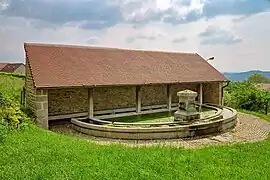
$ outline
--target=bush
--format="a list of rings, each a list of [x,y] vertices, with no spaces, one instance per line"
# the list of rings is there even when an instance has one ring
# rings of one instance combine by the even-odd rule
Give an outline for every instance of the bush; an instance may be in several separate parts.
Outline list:
[[[28,118],[22,111],[19,104],[10,100],[2,95],[1,91],[0,94],[0,141],[4,141],[3,140],[6,136],[9,130],[18,129],[24,126],[23,122],[27,121],[28,119]]]
[[[268,112],[268,107],[270,100],[270,93],[269,91],[259,90],[254,84],[247,81],[243,82],[232,82],[225,90],[224,97],[224,101],[225,105],[235,108],[240,109],[244,109],[246,110],[259,112],[266,113]]]

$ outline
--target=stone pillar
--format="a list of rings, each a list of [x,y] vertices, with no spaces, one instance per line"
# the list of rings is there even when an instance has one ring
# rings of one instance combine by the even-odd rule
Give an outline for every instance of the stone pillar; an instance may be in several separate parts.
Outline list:
[[[90,119],[94,117],[94,113],[93,100],[93,88],[89,88],[88,91],[88,107],[89,105],[88,114],[88,118]]]
[[[49,128],[48,119],[48,90],[36,90],[36,121],[38,125],[39,126],[43,128],[47,129]]]
[[[167,85],[167,97],[168,103],[167,101],[168,110],[171,111],[172,101],[171,87],[171,85]]]
[[[139,113],[141,112],[141,86],[136,86],[136,112]]]

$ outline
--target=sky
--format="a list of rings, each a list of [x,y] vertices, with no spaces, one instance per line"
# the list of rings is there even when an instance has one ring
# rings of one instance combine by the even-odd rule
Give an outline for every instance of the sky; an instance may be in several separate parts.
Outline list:
[[[270,0],[0,0],[0,62],[25,62],[25,56],[23,46],[24,42],[39,43],[68,44],[75,45],[98,46],[134,49],[152,50],[182,52],[193,52],[198,53],[206,59],[212,57],[216,58],[212,61],[208,61],[221,72],[233,72],[253,70],[270,70]]]

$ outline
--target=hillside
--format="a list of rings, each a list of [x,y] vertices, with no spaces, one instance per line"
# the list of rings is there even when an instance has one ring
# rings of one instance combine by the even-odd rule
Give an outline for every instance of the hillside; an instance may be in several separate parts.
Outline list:
[[[266,71],[252,70],[254,71],[240,72],[225,72],[223,73],[229,80],[234,81],[242,81],[247,80],[248,77],[255,73],[258,73],[263,75],[269,78],[270,78],[270,71]]]

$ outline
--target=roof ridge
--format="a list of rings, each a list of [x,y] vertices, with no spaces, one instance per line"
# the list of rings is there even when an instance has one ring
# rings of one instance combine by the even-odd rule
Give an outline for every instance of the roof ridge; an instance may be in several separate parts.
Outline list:
[[[24,43],[24,46],[35,46],[52,47],[58,47],[75,48],[92,49],[100,49],[115,50],[130,51],[145,52],[149,52],[164,53],[181,54],[194,55],[198,55],[198,53],[190,52],[183,52],[175,51],[157,50],[136,49],[128,48],[124,48],[100,46],[95,46],[73,45],[55,44],[37,43]]]

